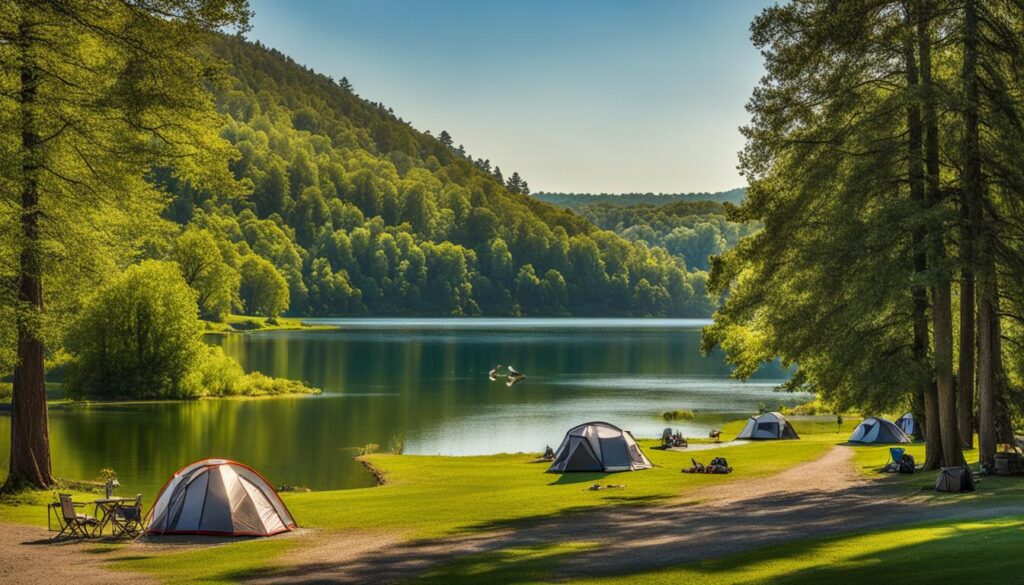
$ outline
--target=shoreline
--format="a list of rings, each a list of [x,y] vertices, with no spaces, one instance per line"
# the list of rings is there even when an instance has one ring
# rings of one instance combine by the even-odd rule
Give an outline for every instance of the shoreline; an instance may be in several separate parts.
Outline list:
[[[320,396],[323,392],[319,389],[309,392],[291,392],[278,394],[256,395],[204,396],[191,399],[182,398],[178,399],[98,399],[74,400],[66,398],[47,399],[47,408],[61,410],[92,406],[117,406],[153,404],[193,403],[202,401],[213,400],[221,401],[226,400],[255,400],[302,397]],[[11,401],[0,402],[0,413],[11,412]]]

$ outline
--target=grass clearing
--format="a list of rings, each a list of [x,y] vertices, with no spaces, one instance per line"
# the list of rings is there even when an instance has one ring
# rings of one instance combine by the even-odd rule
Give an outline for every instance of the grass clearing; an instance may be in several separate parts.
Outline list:
[[[258,575],[264,576],[272,572],[277,565],[274,561],[298,545],[298,539],[284,537],[280,538],[250,540],[234,543],[185,550],[177,552],[143,555],[132,555],[122,554],[117,550],[107,552],[113,555],[106,566],[111,569],[152,575],[167,584],[190,583],[218,584],[243,582]]]
[[[534,456],[521,454],[468,457],[418,456],[375,454],[365,459],[384,473],[387,485],[373,488],[282,495],[298,521],[311,528],[334,529],[356,529],[368,527],[409,531],[414,538],[438,537],[493,528],[537,517],[569,514],[596,507],[612,505],[638,505],[656,503],[698,488],[772,474],[788,467],[820,457],[831,447],[830,441],[788,441],[745,444],[691,454],[652,449],[656,441],[641,441],[641,445],[656,468],[639,472],[611,474],[601,473],[546,474],[547,463],[530,463]],[[705,461],[715,456],[725,456],[736,470],[732,475],[682,475],[681,468],[689,467],[691,456]],[[587,490],[593,483],[626,485],[625,489]]]
[[[13,494],[6,494],[0,495],[0,523],[9,523],[42,527],[47,527],[47,504],[57,501],[57,493],[67,493],[72,495],[73,502],[89,503],[103,495],[99,492],[90,492],[79,489],[56,488],[50,491],[25,491]],[[81,512],[92,514],[92,505],[87,505]]]

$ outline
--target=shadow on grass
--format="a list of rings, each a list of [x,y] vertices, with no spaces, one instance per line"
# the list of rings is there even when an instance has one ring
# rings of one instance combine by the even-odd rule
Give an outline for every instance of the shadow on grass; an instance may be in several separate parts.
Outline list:
[[[557,478],[547,485],[562,485],[582,483],[599,483],[610,477],[617,475],[612,473],[580,472],[557,473]]]
[[[712,583],[730,579],[743,582],[752,582],[770,575],[772,583],[792,585],[816,585],[822,583],[853,583],[877,580],[881,574],[898,574],[901,585],[930,584],[951,580],[975,583],[1005,582],[1007,576],[1019,573],[1021,564],[1019,552],[1024,543],[1024,520],[1009,521],[997,520],[965,529],[949,524],[915,525],[889,533],[851,534],[825,540],[808,540],[764,548],[751,552],[688,564],[661,572],[636,572],[615,574],[625,581],[642,581],[646,583],[671,583],[683,580],[696,583]],[[908,542],[907,534],[916,533],[914,541]]]

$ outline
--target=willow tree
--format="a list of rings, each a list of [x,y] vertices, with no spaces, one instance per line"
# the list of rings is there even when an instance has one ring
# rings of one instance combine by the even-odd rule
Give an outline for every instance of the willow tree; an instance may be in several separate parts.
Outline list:
[[[14,307],[15,324],[4,340],[14,346],[11,452],[8,485],[29,484],[42,487],[52,484],[43,360],[60,338],[61,310],[73,310],[80,288],[91,286],[132,259],[142,238],[157,228],[165,197],[146,182],[145,176],[154,166],[173,167],[178,175],[212,189],[237,190],[225,165],[233,153],[217,135],[219,123],[205,85],[216,73],[202,49],[205,35],[226,28],[245,30],[250,15],[245,0],[1,0],[0,9],[0,159],[2,258],[4,306]]]

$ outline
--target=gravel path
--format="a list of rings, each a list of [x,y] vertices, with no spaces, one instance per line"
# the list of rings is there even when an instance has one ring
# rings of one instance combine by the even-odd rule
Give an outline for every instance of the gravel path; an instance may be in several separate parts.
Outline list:
[[[7,585],[34,585],[54,583],[65,583],[77,585],[153,584],[154,580],[142,575],[106,569],[103,565],[105,555],[89,552],[93,547],[88,543],[76,543],[72,540],[50,541],[53,534],[42,528],[10,524],[0,524],[0,583]]]

